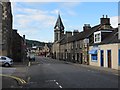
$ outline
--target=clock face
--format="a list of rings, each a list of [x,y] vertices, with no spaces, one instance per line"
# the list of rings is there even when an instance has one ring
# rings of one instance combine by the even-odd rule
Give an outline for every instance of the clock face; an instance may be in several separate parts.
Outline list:
[[[57,29],[59,29],[58,25],[56,28]]]

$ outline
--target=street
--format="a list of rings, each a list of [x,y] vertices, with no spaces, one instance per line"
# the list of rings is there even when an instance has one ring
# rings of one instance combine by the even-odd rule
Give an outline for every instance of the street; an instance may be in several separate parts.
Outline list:
[[[64,61],[61,61],[49,58],[36,56],[36,61],[31,61],[24,65],[15,65],[12,67],[3,67],[2,70],[2,88],[118,88],[118,74],[117,74],[114,72],[108,72],[95,69],[82,66],[83,65],[68,62]],[[6,77],[3,76],[7,75],[6,76]]]
[[[36,61],[31,63],[29,67],[27,77],[28,77],[27,82],[28,80],[27,86],[26,84],[25,88],[117,88],[118,86],[118,76],[112,73],[100,72],[96,70],[92,69],[86,68],[83,67],[78,64],[78,65],[71,64],[64,61],[60,61],[47,58],[43,57],[36,57]]]

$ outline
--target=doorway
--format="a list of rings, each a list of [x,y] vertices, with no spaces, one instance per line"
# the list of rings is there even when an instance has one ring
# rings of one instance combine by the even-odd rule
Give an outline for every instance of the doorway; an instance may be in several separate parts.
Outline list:
[[[118,54],[119,53],[118,55],[119,65],[120,67],[120,49],[119,50]]]
[[[103,68],[104,64],[104,51],[103,50],[99,51],[101,52],[100,61],[101,59],[101,65]]]
[[[107,54],[108,66],[108,68],[111,68],[111,50],[109,50],[108,49]]]
[[[84,54],[80,53],[80,64],[84,63],[82,61],[83,55]]]

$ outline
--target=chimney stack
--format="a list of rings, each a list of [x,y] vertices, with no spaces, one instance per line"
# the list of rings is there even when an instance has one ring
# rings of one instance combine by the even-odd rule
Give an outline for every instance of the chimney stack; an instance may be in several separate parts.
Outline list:
[[[66,36],[67,38],[72,36],[72,32],[70,31],[66,31]]]
[[[87,31],[87,30],[91,29],[91,28],[90,24],[84,24],[83,29],[83,31]]]
[[[79,33],[79,31],[78,30],[74,30],[73,32],[73,36]]]
[[[110,25],[110,18],[108,18],[107,14],[105,19],[104,14],[102,18],[100,18],[100,24],[105,25]]]

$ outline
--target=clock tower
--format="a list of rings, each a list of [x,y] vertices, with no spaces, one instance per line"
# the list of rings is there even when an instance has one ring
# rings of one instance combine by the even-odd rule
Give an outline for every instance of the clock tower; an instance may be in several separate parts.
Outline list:
[[[64,27],[59,13],[58,16],[54,29],[54,42],[59,41],[62,37],[64,34]]]

